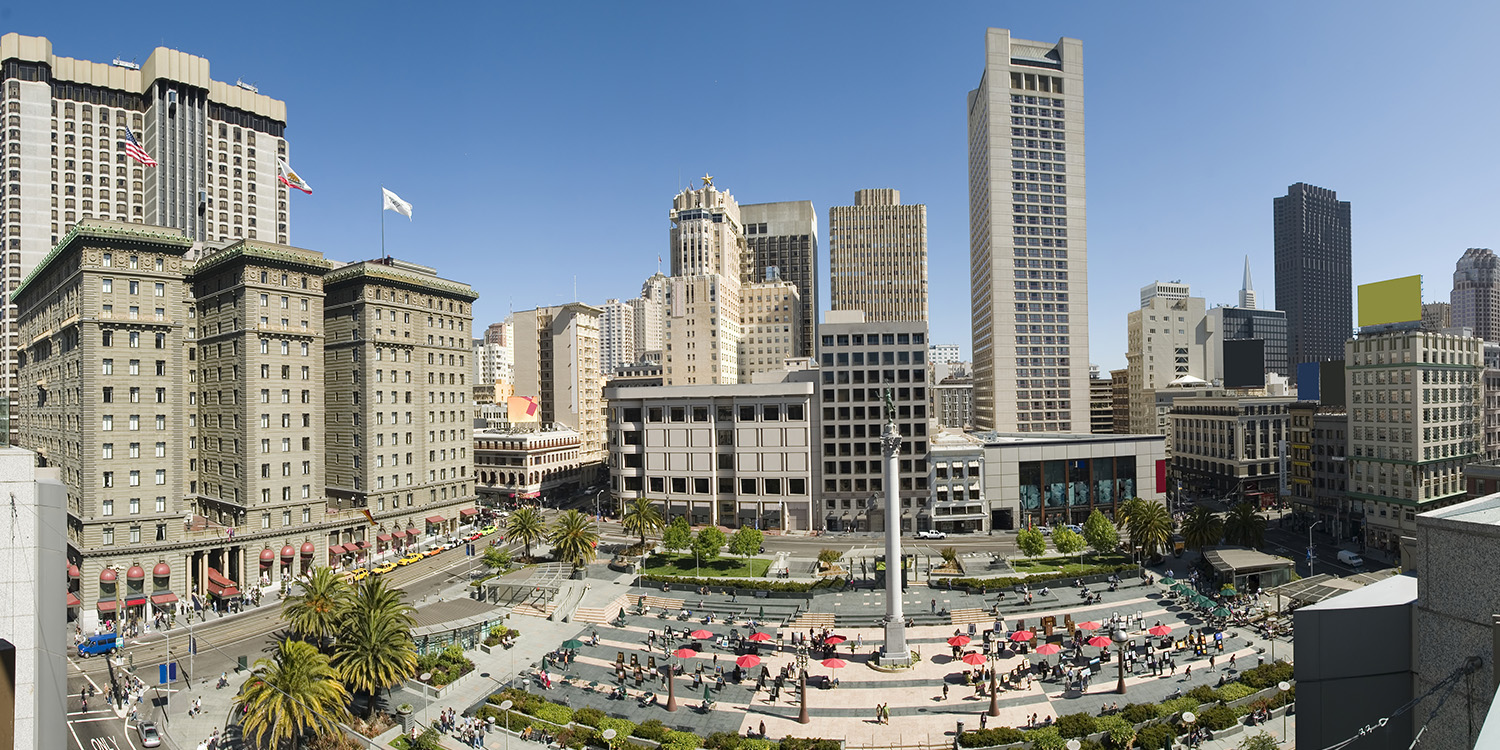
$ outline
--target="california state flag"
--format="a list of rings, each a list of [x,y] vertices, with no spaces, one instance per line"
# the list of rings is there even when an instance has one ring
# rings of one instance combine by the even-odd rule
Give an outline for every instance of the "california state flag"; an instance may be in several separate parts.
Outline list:
[[[312,190],[309,184],[304,181],[289,165],[284,159],[278,159],[279,174],[278,175],[280,181],[284,184],[290,187],[301,191],[307,194],[312,194]]]

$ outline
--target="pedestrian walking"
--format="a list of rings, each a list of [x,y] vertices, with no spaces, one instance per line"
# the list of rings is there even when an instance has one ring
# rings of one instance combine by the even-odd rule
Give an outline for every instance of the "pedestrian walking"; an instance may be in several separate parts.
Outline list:
[[[987,713],[980,713],[980,721],[981,729],[985,729],[987,726]]]
[[[1216,657],[1211,654],[1209,659],[1210,665],[1210,671],[1217,672],[1216,665]]]
[[[942,688],[942,697],[945,702],[948,699],[949,693],[949,685],[945,682]]]
[[[931,601],[931,612],[934,613],[936,612],[936,600],[934,597]]]

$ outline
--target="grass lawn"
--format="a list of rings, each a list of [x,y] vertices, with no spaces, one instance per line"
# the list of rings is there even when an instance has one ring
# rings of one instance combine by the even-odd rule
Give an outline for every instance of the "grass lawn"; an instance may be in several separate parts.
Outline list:
[[[715,560],[703,561],[696,569],[694,556],[690,554],[664,554],[648,557],[643,564],[642,573],[648,575],[659,575],[708,578],[715,577],[761,578],[765,576],[771,560],[753,557],[748,559],[732,556],[721,557]]]
[[[1131,561],[1129,555],[1118,553],[1102,555],[1087,552],[1083,557],[1083,565],[1079,564],[1077,555],[1049,557],[1012,559],[1008,561],[1011,568],[1019,573],[1048,573],[1059,572],[1072,575],[1080,575],[1088,572],[1093,566],[1126,564]]]

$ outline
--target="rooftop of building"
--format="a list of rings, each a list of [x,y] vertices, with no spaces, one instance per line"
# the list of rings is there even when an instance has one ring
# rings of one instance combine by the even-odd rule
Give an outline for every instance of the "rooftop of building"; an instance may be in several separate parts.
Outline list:
[[[1382,581],[1397,573],[1393,568],[1367,573],[1361,573],[1343,577],[1325,573],[1297,580],[1269,589],[1267,593],[1286,599],[1286,602],[1277,601],[1279,605],[1290,604],[1308,605],[1317,603],[1361,589],[1371,584]]]
[[[1422,513],[1417,516],[1419,523],[1425,519],[1476,525],[1500,527],[1500,493],[1493,493],[1481,497],[1454,505]],[[1485,464],[1472,464],[1465,468],[1467,473],[1474,466],[1485,466]]]
[[[1240,574],[1294,565],[1293,560],[1268,554],[1245,547],[1219,547],[1206,549],[1202,553],[1205,561],[1217,571],[1224,573]]]
[[[1418,597],[1418,578],[1412,574],[1403,574],[1389,577],[1384,580],[1375,582],[1344,594],[1337,595],[1303,607],[1298,611],[1321,611],[1341,609],[1355,609],[1375,607],[1396,606],[1413,603]]]
[[[1103,434],[1081,433],[1017,433],[973,432],[973,436],[988,446],[1069,443],[1083,444],[1088,443],[1101,443],[1142,441],[1147,442],[1156,441],[1165,442],[1165,435],[1155,434]]]
[[[108,242],[126,248],[132,245],[149,243],[156,246],[151,250],[184,255],[192,248],[193,241],[180,231],[143,224],[111,221],[100,219],[86,219],[73,226],[36,266],[10,295],[12,301],[21,299],[35,280],[47,272],[53,264],[74,244],[90,245],[99,242]]]
[[[348,263],[337,267],[325,275],[325,285],[330,288],[338,284],[355,283],[362,281],[398,285],[422,291],[435,292],[473,302],[479,295],[467,284],[442,278],[436,275],[436,269],[388,257]]]
[[[252,240],[238,240],[230,244],[210,251],[193,264],[189,272],[193,274],[201,273],[242,258],[264,262],[273,265],[326,270],[334,268],[338,264],[325,258],[321,253],[291,246]]]
[[[496,439],[517,440],[528,443],[565,439],[578,439],[582,436],[576,431],[563,425],[552,423],[526,422],[500,422],[485,428],[476,428],[473,432],[474,439]]]

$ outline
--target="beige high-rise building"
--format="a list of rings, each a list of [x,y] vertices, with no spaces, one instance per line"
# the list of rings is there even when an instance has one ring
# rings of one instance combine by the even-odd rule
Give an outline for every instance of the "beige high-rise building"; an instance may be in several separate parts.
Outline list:
[[[402,544],[398,533],[409,539],[453,530],[461,520],[460,512],[474,505],[476,495],[470,473],[471,427],[476,411],[470,400],[472,304],[478,296],[469,285],[439,277],[432,268],[387,257],[337,267],[325,276],[327,430],[324,445],[330,509],[359,508],[373,513],[376,529],[360,523],[327,532],[329,544],[346,548],[351,559],[373,546],[377,555]]]
[[[1141,288],[1141,308],[1128,313],[1127,360],[1130,388],[1131,434],[1159,434],[1155,393],[1173,381],[1185,376],[1202,377],[1204,373],[1205,298],[1190,296],[1190,286],[1177,282],[1156,282]]]
[[[617,299],[609,299],[601,306],[600,331],[600,368],[606,378],[613,375],[619,366],[633,363],[637,361],[635,325],[636,317],[635,308],[630,301],[622,302]]]
[[[605,447],[605,408],[600,363],[600,329],[601,309],[580,302],[514,313],[515,360],[515,394],[537,398],[540,406],[536,419],[543,424],[558,424],[578,432],[582,439],[584,464],[603,463]]]
[[[739,383],[738,353],[741,337],[741,260],[746,244],[737,203],[729,192],[716,189],[707,175],[699,189],[685,189],[674,198],[671,213],[671,277],[666,280],[667,312],[664,334],[663,371],[664,386]]]
[[[8,114],[8,171],[0,174],[0,187],[11,197],[8,210],[0,214],[7,291],[13,291],[78,221],[94,218],[167,227],[197,243],[223,243],[242,238],[286,244],[289,234],[287,188],[278,181],[278,158],[287,158],[285,103],[259,94],[253,87],[212,80],[207,59],[160,46],[143,63],[98,63],[54,55],[49,39],[10,33],[0,37],[4,105]],[[3,308],[0,355],[7,364],[0,376],[0,407],[13,403],[16,388],[14,359],[19,345],[12,305]],[[127,130],[159,165],[148,168],[125,154]],[[17,427],[8,427],[11,442],[18,438]]]
[[[324,564],[345,568],[455,529],[473,502],[467,451],[471,289],[401,261],[374,261],[337,267],[317,252],[249,240],[210,250],[195,263],[187,259],[194,242],[167,229],[90,219],[79,223],[15,292],[20,328],[29,344],[19,360],[28,408],[20,422],[22,442],[58,470],[69,492],[69,558],[83,573],[81,622],[88,628],[103,619],[143,619],[196,595],[228,599]],[[362,510],[377,518],[372,530]]]
[[[819,312],[818,297],[819,292],[818,237],[817,213],[811,201],[786,201],[760,204],[747,204],[740,207],[747,245],[742,261],[742,283],[747,284],[772,280],[772,276],[796,285],[800,301],[797,316],[801,323],[801,329],[797,334],[799,348],[794,357],[813,357],[816,343],[813,329]]]
[[[800,357],[805,348],[802,338],[803,329],[801,315],[803,308],[799,287],[788,280],[769,280],[743,285],[741,303],[742,312],[741,321],[742,336],[739,352],[739,383],[751,383],[754,374],[785,370],[785,359]]]
[[[829,213],[830,289],[833,310],[863,310],[868,322],[928,321],[927,224],[926,205],[901,205],[899,189],[867,189],[856,191],[854,206],[832,206]]]
[[[1089,427],[1087,266],[1082,42],[1067,37],[1051,43],[1014,39],[1006,29],[991,28],[986,31],[985,65],[977,88],[968,94],[972,323],[976,427],[1004,432],[1083,432]]]

